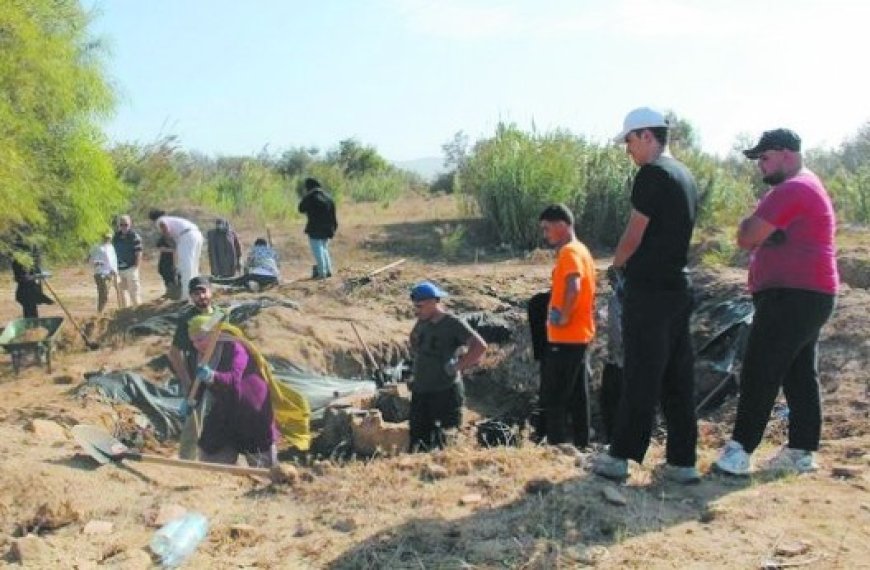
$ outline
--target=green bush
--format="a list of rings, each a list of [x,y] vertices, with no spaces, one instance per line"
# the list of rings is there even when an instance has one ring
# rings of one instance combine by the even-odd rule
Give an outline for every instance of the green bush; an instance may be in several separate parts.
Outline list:
[[[495,137],[477,143],[460,173],[462,191],[473,197],[481,214],[490,221],[501,242],[530,249],[539,243],[538,214],[548,203],[561,202],[582,208],[585,203],[585,189],[582,185],[582,175],[578,159],[584,142],[561,130],[543,135],[522,132],[514,125],[499,124]],[[583,214],[581,210],[574,213],[578,217]]]

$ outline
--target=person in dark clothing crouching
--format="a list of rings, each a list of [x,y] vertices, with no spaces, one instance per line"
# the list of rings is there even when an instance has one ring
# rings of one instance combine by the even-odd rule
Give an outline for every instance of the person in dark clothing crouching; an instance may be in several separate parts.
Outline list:
[[[444,430],[460,427],[464,400],[464,389],[461,372],[479,363],[488,345],[468,324],[445,310],[440,300],[448,294],[429,281],[424,281],[412,287],[411,296],[417,321],[410,335],[410,343],[413,360],[413,381],[410,386],[411,391],[410,430],[410,451],[427,450],[444,446]]]

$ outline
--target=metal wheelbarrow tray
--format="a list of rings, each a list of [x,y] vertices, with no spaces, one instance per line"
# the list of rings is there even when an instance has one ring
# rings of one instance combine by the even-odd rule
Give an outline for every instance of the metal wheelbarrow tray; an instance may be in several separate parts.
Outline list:
[[[0,336],[0,344],[7,353],[11,354],[12,363],[15,374],[18,374],[23,364],[24,356],[28,353],[34,354],[40,361],[44,359],[48,373],[52,373],[52,366],[51,355],[57,334],[63,322],[63,317],[43,317],[39,318],[21,318],[11,321],[5,328]],[[44,335],[37,339],[27,340],[27,331],[40,328],[46,331]]]

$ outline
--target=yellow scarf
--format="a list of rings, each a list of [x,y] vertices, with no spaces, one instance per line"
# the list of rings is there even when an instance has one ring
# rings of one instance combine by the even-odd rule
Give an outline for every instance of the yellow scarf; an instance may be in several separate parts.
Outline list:
[[[271,366],[262,354],[244,334],[239,328],[223,321],[220,325],[221,333],[227,333],[243,344],[256,363],[258,370],[268,385],[271,403],[276,423],[287,444],[302,451],[307,451],[310,447],[311,440],[310,423],[310,405],[305,397],[288,385],[275,379]]]

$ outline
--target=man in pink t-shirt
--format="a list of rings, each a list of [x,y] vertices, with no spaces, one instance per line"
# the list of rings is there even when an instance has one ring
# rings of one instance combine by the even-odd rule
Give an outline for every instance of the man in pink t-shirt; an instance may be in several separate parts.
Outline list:
[[[788,406],[788,443],[767,461],[767,468],[777,471],[806,472],[817,468],[812,455],[819,447],[822,417],[818,377],[818,341],[821,328],[832,314],[839,285],[834,242],[836,222],[830,198],[818,176],[803,167],[800,137],[788,129],[777,129],[764,133],[756,146],[743,152],[746,157],[757,162],[765,183],[772,185],[752,214],[741,222],[737,238],[738,245],[750,252],[749,283],[755,311],[742,366],[739,403],[733,435],[714,464],[716,470],[734,475],[747,475],[750,470],[750,456],[759,444],[781,386]]]

